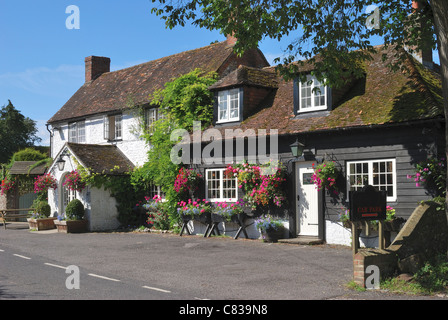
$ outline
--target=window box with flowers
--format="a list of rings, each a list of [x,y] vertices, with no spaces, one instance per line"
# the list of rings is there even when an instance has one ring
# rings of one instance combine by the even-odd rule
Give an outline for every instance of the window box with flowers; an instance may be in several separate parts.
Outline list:
[[[217,223],[224,222],[233,222],[237,223],[244,218],[242,215],[245,215],[244,210],[245,203],[243,200],[239,200],[235,203],[221,202],[215,203],[215,207],[213,208],[211,216],[213,222]]]
[[[207,226],[207,230],[211,223],[211,217],[212,207],[210,202],[205,199],[201,200],[202,199],[194,200],[190,199],[187,201],[179,201],[177,211],[181,219],[182,219],[183,225],[180,235],[182,236],[183,232],[186,231],[190,234],[187,225],[191,220],[197,221]],[[205,236],[207,233],[205,231]]]

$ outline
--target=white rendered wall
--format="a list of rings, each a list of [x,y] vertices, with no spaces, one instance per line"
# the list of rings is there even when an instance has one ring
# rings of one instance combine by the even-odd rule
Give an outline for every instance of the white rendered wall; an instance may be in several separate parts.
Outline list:
[[[147,161],[147,153],[149,149],[145,141],[140,137],[140,133],[138,119],[134,116],[132,112],[123,112],[122,127],[122,140],[119,141],[109,142],[104,138],[104,116],[102,115],[93,116],[85,119],[85,126],[86,144],[95,144],[102,145],[115,144],[124,153],[135,166],[141,166]],[[59,153],[61,149],[68,140],[68,122],[56,124],[55,126],[61,129],[58,130],[53,130],[54,132],[52,143],[52,157],[55,157]]]

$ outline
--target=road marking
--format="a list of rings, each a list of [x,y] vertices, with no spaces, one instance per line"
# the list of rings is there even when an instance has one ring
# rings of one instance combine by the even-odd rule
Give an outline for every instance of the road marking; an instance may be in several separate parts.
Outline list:
[[[24,256],[16,254],[12,254],[15,256],[23,259],[30,260],[31,260],[31,258]]]
[[[45,265],[54,267],[62,269],[67,270],[67,267],[65,267],[49,263],[44,263]]]
[[[146,286],[143,286],[143,288],[147,289],[161,292],[166,293],[171,293],[171,291],[166,290],[158,288]]]
[[[102,279],[111,281],[120,282],[120,280],[115,279],[102,276],[94,274],[87,274],[90,276]]]
[[[4,252],[4,250],[0,249],[0,252]]]

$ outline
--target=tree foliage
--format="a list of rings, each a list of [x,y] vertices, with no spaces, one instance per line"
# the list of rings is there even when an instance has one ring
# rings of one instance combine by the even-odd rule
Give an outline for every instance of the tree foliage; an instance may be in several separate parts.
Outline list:
[[[173,223],[177,218],[177,203],[180,199],[180,195],[174,190],[174,182],[181,166],[171,161],[171,151],[176,142],[171,140],[171,135],[174,130],[181,129],[191,131],[193,127],[193,121],[201,121],[204,128],[212,123],[213,115],[213,95],[207,88],[216,81],[215,73],[205,73],[198,68],[165,84],[164,88],[155,92],[151,98],[153,106],[157,106],[162,117],[146,128],[146,121],[141,121],[143,132],[143,136],[150,148],[147,161],[143,166],[134,170],[131,176],[131,181],[134,186],[149,185],[160,186],[167,199],[165,207]]]
[[[170,82],[166,83],[164,89],[156,91],[153,95],[152,104],[158,105],[163,114],[168,115],[175,122],[176,126],[187,130],[191,130],[193,126],[193,121],[201,121],[204,128],[210,125],[213,117],[213,95],[207,88],[216,82],[216,73],[210,73],[206,74],[200,69],[196,69],[191,72],[177,78]]]
[[[288,79],[299,77],[304,83],[306,75],[298,72],[300,66],[306,63],[313,66],[311,73],[320,81],[332,87],[340,87],[344,85],[348,75],[362,75],[362,62],[371,59],[371,53],[376,49],[372,42],[373,37],[381,37],[385,46],[394,46],[397,59],[389,66],[395,70],[405,67],[404,60],[407,56],[406,51],[412,53],[416,48],[425,49],[438,49],[442,80],[443,103],[446,119],[448,115],[448,0],[390,0],[386,1],[372,0],[275,0],[268,1],[254,0],[189,0],[181,1],[151,0],[156,4],[151,11],[166,21],[166,27],[184,26],[188,20],[198,27],[220,31],[227,35],[233,35],[237,40],[235,47],[236,53],[242,54],[250,48],[255,48],[264,37],[280,40],[289,35],[294,39],[288,44],[285,57],[276,59],[279,71]],[[380,21],[372,21],[372,13],[365,10],[373,4],[378,8],[373,18]],[[448,146],[448,126],[446,126],[445,138]],[[378,27],[369,27],[368,20],[372,23]]]
[[[38,143],[41,139],[35,135],[37,134],[36,122],[21,114],[13,105],[10,100],[8,105],[3,107],[0,111],[0,163],[7,163],[15,152],[22,149],[33,146],[37,141]]]
[[[266,37],[280,41],[288,36],[292,39],[286,49],[284,57],[275,60],[282,63],[278,67],[286,77],[296,77],[299,66],[306,62],[314,65],[314,73],[321,80],[325,79],[333,86],[341,86],[349,74],[361,75],[363,71],[360,62],[369,59],[375,48],[371,41],[373,36],[382,36],[385,45],[394,45],[397,49],[397,56],[402,55],[402,48],[413,49],[415,45],[431,47],[436,47],[436,41],[431,6],[426,6],[424,10],[413,12],[410,0],[392,0],[388,1],[366,0],[317,0],[313,1],[305,0],[300,1],[282,0],[265,1],[255,0],[229,0],[223,1],[201,0],[177,1],[151,0],[160,3],[151,10],[165,21],[168,28],[172,28],[178,25],[183,26],[188,21],[199,27],[234,35],[238,39],[234,50],[240,54],[255,46]],[[373,13],[365,10],[371,5],[377,6],[379,11],[379,28],[367,26],[367,21],[374,22]]]

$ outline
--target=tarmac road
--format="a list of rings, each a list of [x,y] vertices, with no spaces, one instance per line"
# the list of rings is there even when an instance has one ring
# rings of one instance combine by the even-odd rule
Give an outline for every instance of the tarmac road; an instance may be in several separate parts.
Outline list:
[[[30,232],[25,225],[8,224],[8,230],[0,229],[0,300],[86,300],[162,300],[169,301],[232,300],[249,301],[271,300],[284,301],[307,300],[377,300],[442,299],[438,297],[419,297],[393,294],[380,291],[355,292],[345,287],[352,277],[352,262],[351,249],[347,247],[323,245],[315,246],[303,246],[287,244],[269,244],[256,240],[222,238],[216,237],[208,238],[149,233],[108,233],[60,234],[53,232]],[[75,284],[75,273],[65,273],[68,266],[76,266],[79,271],[79,289],[69,290],[66,285],[69,277],[73,275],[71,285]]]

